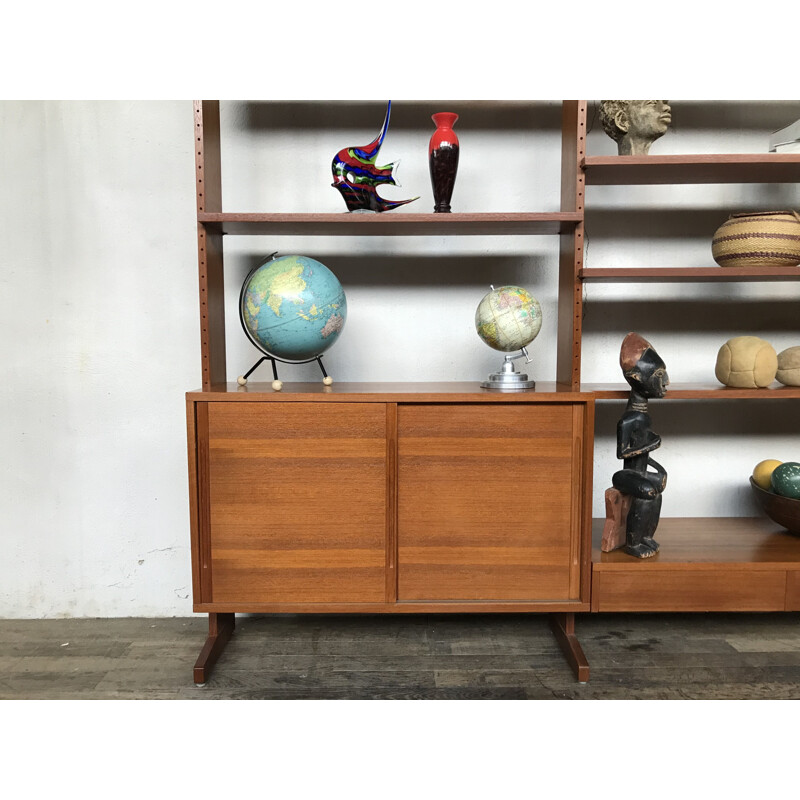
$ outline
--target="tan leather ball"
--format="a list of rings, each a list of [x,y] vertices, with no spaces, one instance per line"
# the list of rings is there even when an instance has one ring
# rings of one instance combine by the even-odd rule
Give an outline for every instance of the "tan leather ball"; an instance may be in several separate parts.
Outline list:
[[[785,385],[792,386],[800,386],[800,346],[794,346],[786,349],[777,355],[777,370],[776,377],[778,381]]]
[[[737,388],[763,388],[768,386],[775,380],[778,364],[776,351],[767,341],[755,336],[739,336],[729,340],[719,349],[715,369],[715,374],[718,380],[725,385]]]

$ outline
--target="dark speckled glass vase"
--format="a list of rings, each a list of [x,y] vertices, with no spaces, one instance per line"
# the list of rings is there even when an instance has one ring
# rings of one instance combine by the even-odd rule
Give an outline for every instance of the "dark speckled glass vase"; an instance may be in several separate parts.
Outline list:
[[[459,140],[452,127],[458,119],[458,115],[451,112],[440,112],[432,115],[432,120],[437,126],[431,138],[429,146],[429,164],[435,205],[434,212],[439,213],[449,213],[451,209],[450,202],[452,195],[457,171],[459,156]]]

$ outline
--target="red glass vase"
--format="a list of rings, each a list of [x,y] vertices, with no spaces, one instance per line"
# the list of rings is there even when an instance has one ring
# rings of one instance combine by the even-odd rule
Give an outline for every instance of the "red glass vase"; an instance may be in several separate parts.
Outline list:
[[[452,127],[458,119],[458,115],[451,112],[440,112],[432,115],[432,119],[437,127],[430,140],[429,149],[429,164],[435,204],[434,213],[449,213],[451,209],[450,202],[452,195],[457,171],[459,156],[459,140]]]

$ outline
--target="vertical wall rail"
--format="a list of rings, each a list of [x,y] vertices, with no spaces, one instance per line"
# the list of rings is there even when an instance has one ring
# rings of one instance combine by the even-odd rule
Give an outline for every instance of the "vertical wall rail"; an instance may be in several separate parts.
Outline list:
[[[582,285],[578,275],[583,263],[584,237],[584,224],[582,220],[572,229],[562,232],[560,236],[557,382],[569,385],[576,391],[580,389],[581,373],[581,346],[583,307],[582,296]],[[585,154],[587,111],[587,101],[563,101],[562,118],[561,210],[583,214],[585,210],[585,180],[583,166]]]
[[[210,229],[198,220],[198,253],[200,304],[202,375],[202,389],[208,391],[212,384],[226,382],[226,370],[223,263],[222,248],[222,233]],[[220,127],[219,101],[194,101],[195,130],[195,151],[197,212],[222,212],[221,183]]]

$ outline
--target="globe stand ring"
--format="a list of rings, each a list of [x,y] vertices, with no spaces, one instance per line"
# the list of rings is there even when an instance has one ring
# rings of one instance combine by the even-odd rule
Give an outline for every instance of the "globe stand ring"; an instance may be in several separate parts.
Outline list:
[[[517,354],[509,354],[504,357],[504,362],[500,372],[490,373],[487,380],[480,384],[482,388],[499,391],[518,391],[535,389],[535,380],[529,380],[527,374],[518,372],[513,363],[515,359],[525,357],[528,364],[531,360],[525,347]]]

